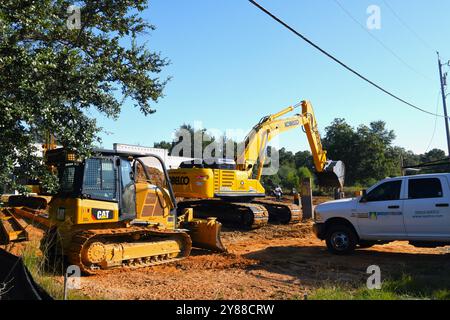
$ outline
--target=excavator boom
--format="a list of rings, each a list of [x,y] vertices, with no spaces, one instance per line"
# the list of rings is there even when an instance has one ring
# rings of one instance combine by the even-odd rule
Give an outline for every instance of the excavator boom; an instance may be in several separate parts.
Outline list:
[[[327,153],[323,148],[313,108],[310,102],[303,101],[298,104],[286,108],[275,114],[263,118],[252,130],[246,138],[244,150],[237,157],[237,165],[238,169],[247,171],[250,178],[253,174],[253,169],[257,163],[258,171],[256,179],[260,181],[265,160],[265,153],[268,143],[276,136],[284,132],[300,127],[302,127],[307,137],[313,159],[316,174],[318,178],[320,186],[337,188],[342,189],[344,185],[345,171],[345,166],[342,161],[334,161],[327,159]],[[302,113],[290,117],[282,118],[285,115],[300,107],[302,108]]]

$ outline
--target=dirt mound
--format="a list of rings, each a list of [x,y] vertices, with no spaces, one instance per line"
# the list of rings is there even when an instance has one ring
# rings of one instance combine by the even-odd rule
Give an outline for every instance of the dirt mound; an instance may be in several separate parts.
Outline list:
[[[138,164],[137,169],[137,174],[136,181],[139,182],[149,182],[149,183],[157,186],[162,188],[166,188],[166,180],[163,172],[159,170],[156,168],[146,166],[146,169],[149,176],[149,179],[146,178],[145,172],[141,164]]]

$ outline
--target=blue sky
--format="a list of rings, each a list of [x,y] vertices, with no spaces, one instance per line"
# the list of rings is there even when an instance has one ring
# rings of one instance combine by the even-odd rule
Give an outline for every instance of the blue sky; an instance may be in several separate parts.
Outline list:
[[[389,128],[396,131],[396,144],[419,153],[425,152],[430,142],[435,124],[435,117],[414,110],[386,96],[346,71],[283,28],[245,0],[153,0],[144,14],[145,18],[157,27],[155,31],[140,38],[141,43],[146,41],[151,50],[160,52],[172,61],[161,76],[173,76],[166,88],[164,98],[154,105],[158,113],[145,117],[128,102],[123,108],[120,118],[115,121],[98,116],[98,122],[108,134],[102,133],[103,147],[111,147],[114,142],[152,146],[155,141],[170,140],[174,131],[180,124],[201,121],[205,128],[249,130],[262,116],[276,112],[289,105],[307,99],[313,103],[321,132],[336,118],[344,118],[352,125],[367,124],[375,120],[384,120]],[[369,31],[416,71],[405,66],[344,13],[334,0],[258,0],[261,4],[321,46],[371,79],[404,98],[432,112],[436,110],[439,91],[439,82],[435,49],[439,50],[444,60],[450,60],[450,44],[448,40],[450,0],[386,0],[402,19],[423,38],[433,49],[426,47],[395,18],[382,0],[340,0],[341,4],[364,26],[368,17],[366,11],[369,5],[379,5],[381,9],[381,30]],[[279,143],[290,151],[308,150],[307,139],[300,129],[280,136]],[[444,120],[439,118],[431,147],[446,150]],[[443,114],[441,103],[437,113]]]

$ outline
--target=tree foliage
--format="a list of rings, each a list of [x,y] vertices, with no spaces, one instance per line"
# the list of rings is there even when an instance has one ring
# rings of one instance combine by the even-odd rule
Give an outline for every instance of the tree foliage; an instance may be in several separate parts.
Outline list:
[[[346,185],[358,185],[368,186],[381,179],[392,176],[397,176],[402,174],[402,167],[412,166],[431,161],[440,160],[445,159],[445,152],[438,149],[434,149],[422,155],[416,155],[411,151],[407,151],[403,148],[392,145],[395,138],[394,131],[387,129],[385,122],[381,121],[372,122],[369,126],[361,125],[356,129],[347,124],[344,119],[335,119],[333,123],[325,129],[325,134],[323,140],[323,144],[328,153],[329,158],[335,160],[342,160],[346,166]],[[430,169],[421,172],[429,172],[434,169]]]
[[[446,156],[444,151],[437,149],[418,155],[411,151],[407,151],[403,148],[392,145],[395,138],[394,131],[387,129],[384,121],[375,121],[368,125],[360,125],[356,129],[351,126],[343,119],[335,119],[325,130],[322,141],[329,159],[343,161],[346,166],[346,185],[351,186],[355,185],[367,187],[382,179],[391,176],[397,176],[402,174],[402,160],[405,167],[417,165],[421,163],[435,161],[444,159]],[[286,191],[290,191],[294,188],[299,189],[302,179],[311,178],[314,186],[315,182],[313,157],[310,151],[301,151],[294,153],[283,148],[278,150],[279,158],[279,169],[276,175],[262,176],[262,182],[267,192],[279,185]],[[166,142],[155,143],[155,147],[162,147],[170,150],[181,140],[177,138],[174,143]],[[449,171],[449,166],[421,170],[421,173]],[[191,134],[206,134],[207,130],[196,131],[190,126],[185,124],[177,130],[186,129],[190,130]],[[203,150],[211,142],[203,141]],[[269,146],[268,155],[270,156],[274,150]],[[258,171],[256,166],[254,172]],[[213,137],[212,141],[217,142]]]
[[[100,114],[116,119],[120,113],[125,98],[130,100],[143,114],[148,115],[154,112],[153,104],[161,97],[166,81],[156,77],[169,62],[157,53],[151,52],[143,45],[138,45],[136,39],[138,34],[155,29],[138,15],[146,8],[146,0],[73,1],[63,0],[1,0],[0,5],[0,129],[2,136],[0,143],[0,184],[14,185],[11,177],[13,172],[20,178],[38,178],[50,187],[53,181],[36,153],[33,143],[42,142],[40,138],[47,132],[53,134],[59,144],[85,155],[96,140],[100,130],[94,118],[88,114],[94,110]],[[67,11],[72,4],[80,7],[81,29],[68,28],[67,20],[72,13]]]

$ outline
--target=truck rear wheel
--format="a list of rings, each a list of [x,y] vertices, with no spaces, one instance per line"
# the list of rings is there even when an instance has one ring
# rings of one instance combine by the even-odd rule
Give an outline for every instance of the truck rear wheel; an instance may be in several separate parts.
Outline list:
[[[351,253],[355,249],[357,242],[357,238],[353,230],[347,226],[339,224],[335,225],[329,226],[326,237],[326,243],[329,251],[334,254],[343,255]]]

